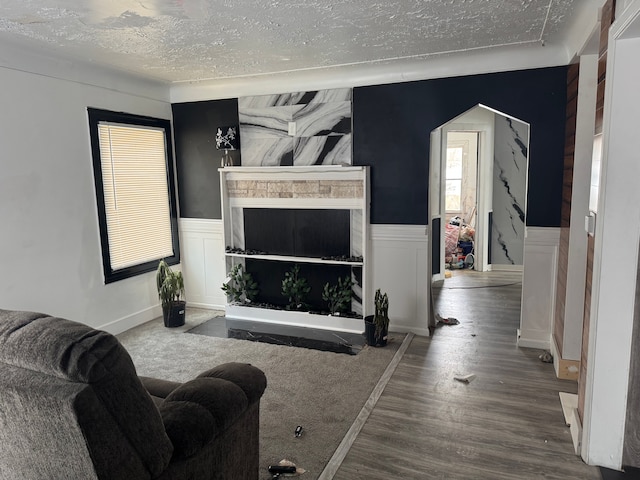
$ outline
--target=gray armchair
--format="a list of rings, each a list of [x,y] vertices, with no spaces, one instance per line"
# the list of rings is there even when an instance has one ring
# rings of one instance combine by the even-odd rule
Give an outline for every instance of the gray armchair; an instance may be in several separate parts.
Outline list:
[[[137,376],[130,356],[114,336],[82,324],[37,313],[0,310],[0,479],[125,479],[129,480],[142,479],[221,479],[246,480],[258,478],[259,448],[259,403],[266,386],[266,379],[262,371],[250,365],[233,363],[218,366],[183,384]]]

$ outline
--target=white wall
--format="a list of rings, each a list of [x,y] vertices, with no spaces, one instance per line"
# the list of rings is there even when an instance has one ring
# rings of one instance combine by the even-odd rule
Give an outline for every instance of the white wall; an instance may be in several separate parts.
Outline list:
[[[640,196],[637,181],[640,176],[640,164],[637,159],[640,143],[637,126],[640,115],[640,93],[637,87],[637,79],[640,75],[640,0],[634,0],[624,14],[612,26],[609,43],[605,97],[604,139],[600,191],[596,221],[594,260],[584,419],[583,423],[582,456],[587,463],[617,469],[621,468],[626,410],[639,407],[627,404],[633,322],[636,294],[638,247],[640,240],[640,216],[637,212]],[[621,251],[626,257],[620,262]]]
[[[0,308],[40,311],[117,332],[160,315],[152,273],[104,285],[87,114],[87,106],[170,119],[171,107],[156,84],[149,84],[146,90],[141,82],[124,77],[101,75],[102,88],[88,85],[79,71],[72,68],[58,68],[62,76],[75,76],[78,80],[60,79],[42,74],[36,61],[30,72],[24,56],[12,56],[4,50],[0,65],[0,106],[3,113],[0,117],[0,144],[2,151],[0,162],[0,249],[4,274],[0,278]],[[128,87],[139,94],[121,93]]]
[[[587,234],[584,227],[584,220],[588,212],[591,177],[591,168],[597,85],[597,55],[582,55],[580,61],[579,84],[572,191],[569,248],[568,258],[562,351],[562,359],[579,361],[581,357],[585,290],[587,246]]]

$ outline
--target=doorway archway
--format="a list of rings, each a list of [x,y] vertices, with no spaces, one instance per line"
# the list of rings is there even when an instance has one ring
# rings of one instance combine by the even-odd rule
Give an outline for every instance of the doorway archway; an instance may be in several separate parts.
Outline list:
[[[446,239],[448,218],[445,204],[446,158],[448,139],[452,132],[474,132],[477,136],[478,147],[475,215],[474,224],[474,269],[481,271],[503,271],[522,272],[524,263],[524,243],[526,220],[526,206],[530,127],[528,123],[481,104],[452,119],[431,132],[430,172],[429,177],[429,222],[432,245],[430,262],[431,282],[444,280],[446,270],[445,259],[448,252]]]

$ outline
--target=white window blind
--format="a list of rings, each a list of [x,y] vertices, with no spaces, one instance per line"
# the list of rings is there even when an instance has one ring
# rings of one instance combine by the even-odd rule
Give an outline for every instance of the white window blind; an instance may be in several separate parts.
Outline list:
[[[98,126],[99,144],[111,268],[116,270],[172,256],[173,252],[169,197],[169,190],[167,180],[167,157],[164,130],[160,128],[147,127],[101,122]]]

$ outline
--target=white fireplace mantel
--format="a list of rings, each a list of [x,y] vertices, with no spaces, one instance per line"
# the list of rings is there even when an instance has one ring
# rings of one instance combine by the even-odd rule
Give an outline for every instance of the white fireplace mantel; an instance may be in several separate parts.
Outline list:
[[[311,263],[331,265],[348,265],[352,267],[352,279],[354,269],[362,269],[359,273],[360,283],[354,286],[354,297],[351,310],[361,315],[366,315],[369,302],[368,276],[369,210],[369,168],[365,166],[330,166],[250,167],[226,167],[219,169],[220,174],[225,247],[245,250],[244,227],[244,209],[311,209],[324,210],[331,209],[350,210],[350,256],[362,257],[362,261],[327,260],[316,257],[301,257],[293,255],[273,255],[268,253],[256,256],[244,253],[225,253],[227,272],[239,263],[243,264],[249,258],[271,261],[281,261],[293,263]],[[338,323],[335,318],[309,313],[302,315],[291,312],[233,305],[228,304],[226,310],[227,317],[336,330],[360,332],[364,329],[362,319],[342,317]]]

